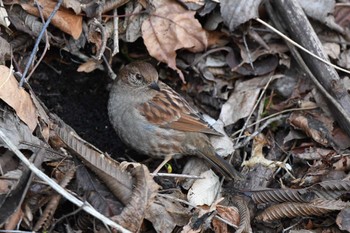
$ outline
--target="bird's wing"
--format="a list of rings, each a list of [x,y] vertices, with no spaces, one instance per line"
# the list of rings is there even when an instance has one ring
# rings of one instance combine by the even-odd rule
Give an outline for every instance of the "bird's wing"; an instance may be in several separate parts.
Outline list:
[[[184,99],[167,85],[163,83],[159,82],[160,90],[156,92],[155,96],[150,100],[146,102],[141,104],[137,107],[140,113],[151,123],[159,126],[163,128],[168,128],[181,131],[194,132],[198,132],[215,135],[222,135],[205,122],[202,118],[199,113],[192,109],[185,99]]]

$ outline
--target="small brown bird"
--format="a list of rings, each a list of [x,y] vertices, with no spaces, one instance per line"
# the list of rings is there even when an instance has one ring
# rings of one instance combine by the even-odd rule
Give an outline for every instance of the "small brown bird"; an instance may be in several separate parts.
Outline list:
[[[158,80],[158,74],[155,68],[151,64],[142,62],[135,62],[127,65],[119,71],[118,79],[113,84],[110,94],[108,106],[109,117],[112,124],[121,139],[129,146],[141,153],[157,158],[163,158],[166,162],[173,157],[177,158],[183,155],[196,155],[204,158],[217,168],[223,175],[230,179],[235,178],[241,178],[240,174],[222,158],[216,154],[214,149],[211,144],[207,135],[221,135],[207,124],[197,112],[178,94],[172,89],[164,83]]]

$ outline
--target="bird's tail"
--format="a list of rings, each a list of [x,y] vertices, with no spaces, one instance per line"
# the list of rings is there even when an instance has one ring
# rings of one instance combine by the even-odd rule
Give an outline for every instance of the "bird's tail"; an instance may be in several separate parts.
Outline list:
[[[222,175],[231,180],[233,179],[238,180],[243,180],[243,178],[242,174],[237,171],[236,169],[220,156],[215,153],[210,153],[211,155],[209,156],[204,154],[200,152],[200,153],[205,160],[206,160],[219,171]]]

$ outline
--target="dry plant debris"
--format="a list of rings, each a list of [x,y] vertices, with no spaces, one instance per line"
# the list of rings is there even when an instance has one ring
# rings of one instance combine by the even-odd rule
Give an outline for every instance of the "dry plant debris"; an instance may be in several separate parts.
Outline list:
[[[350,0],[303,1],[159,0],[115,0],[111,1],[73,0],[34,0],[30,1],[0,0],[0,226],[2,230],[62,232],[71,231],[90,232],[94,229],[130,232],[289,232],[349,232],[350,110],[349,52]],[[158,163],[126,150],[108,124],[98,127],[99,121],[107,122],[107,90],[118,69],[129,62],[137,60],[147,61],[157,67],[161,79],[182,94],[223,136],[210,139],[217,152],[239,170],[246,178],[242,181],[227,182],[196,157],[171,161],[156,175],[151,173]],[[304,48],[317,56],[311,57],[294,46]],[[285,33],[282,38],[270,25]],[[320,61],[325,59],[338,67],[331,66]],[[298,33],[298,26],[305,29],[305,33]],[[285,41],[294,39],[299,45]]]

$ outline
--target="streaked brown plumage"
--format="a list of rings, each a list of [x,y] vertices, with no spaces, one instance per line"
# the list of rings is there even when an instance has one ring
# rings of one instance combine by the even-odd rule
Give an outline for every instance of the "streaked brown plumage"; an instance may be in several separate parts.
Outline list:
[[[220,172],[228,178],[240,178],[240,174],[222,158],[217,155],[209,140],[207,134],[216,135],[221,135],[207,124],[195,110],[191,108],[185,100],[167,85],[158,80],[158,74],[156,70],[152,65],[142,62],[136,62],[127,65],[119,71],[118,79],[114,83],[111,90],[108,106],[109,117],[114,128],[122,140],[128,145],[139,152],[156,158],[177,157],[184,155],[196,155],[204,158],[217,168]]]

